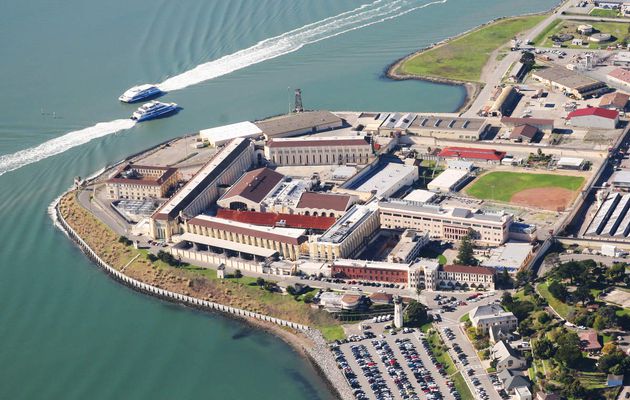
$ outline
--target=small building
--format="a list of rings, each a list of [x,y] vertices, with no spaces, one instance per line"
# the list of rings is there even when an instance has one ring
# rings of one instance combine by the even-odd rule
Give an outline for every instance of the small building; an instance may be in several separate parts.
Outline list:
[[[623,112],[626,110],[630,97],[629,95],[624,93],[618,92],[612,92],[614,93],[609,93],[603,96],[600,101],[599,106],[601,108],[616,110],[616,111]]]
[[[351,207],[355,200],[352,196],[344,194],[315,192],[305,191],[301,195],[294,209],[295,213],[304,215],[321,216],[327,216],[339,218]]]
[[[526,362],[524,358],[522,358],[518,351],[512,348],[508,342],[501,340],[492,347],[491,358],[496,361],[496,367],[497,373],[507,369],[512,370],[520,370],[526,368]]]
[[[225,273],[226,271],[225,264],[221,263],[217,269],[217,278],[220,279],[225,279]]]
[[[468,177],[469,172],[464,169],[454,169],[448,168],[430,182],[427,186],[428,189],[437,192],[442,192],[447,193],[452,191],[456,191],[457,189]]]
[[[392,295],[388,293],[381,292],[378,292],[370,294],[368,298],[372,301],[373,304],[387,305],[393,303],[393,295]]]
[[[248,172],[241,177],[216,203],[221,207],[234,210],[242,210],[261,211],[261,203],[284,179],[285,176],[269,168],[261,168]]]
[[[622,67],[626,67],[630,66],[630,52],[626,51],[619,51],[613,56],[612,61],[614,66]],[[630,10],[630,2],[626,4],[628,4],[628,10]],[[625,11],[624,14],[626,14]]]
[[[591,353],[600,352],[602,347],[599,342],[597,332],[593,330],[585,330],[587,331],[582,331],[578,333],[580,341],[580,346],[582,350]]]
[[[499,304],[490,304],[488,305],[478,306],[469,312],[469,317],[473,327],[483,334],[487,333],[492,326],[499,326],[503,328],[507,331],[514,332],[518,326],[518,321],[514,314],[504,310]]]
[[[533,126],[544,133],[551,133],[554,128],[554,119],[532,118],[503,117],[502,117],[500,121],[502,125],[503,125],[509,128],[515,128],[521,125],[528,125]]]
[[[589,35],[593,33],[593,26],[588,24],[581,24],[583,25],[579,25],[577,29],[577,32],[583,35]]]
[[[404,200],[422,203],[429,203],[438,196],[434,192],[422,189],[416,189],[408,193],[404,198]]]
[[[106,181],[106,191],[108,199],[117,200],[122,199],[143,200],[149,198],[159,199],[167,197],[167,193],[177,184],[179,177],[178,170],[175,168],[127,164],[116,171],[114,175]]]
[[[618,189],[626,191],[630,190],[630,170],[623,170],[619,171],[616,171],[611,178],[610,182],[612,186],[616,189]]]
[[[492,149],[473,148],[457,147],[444,147],[438,155],[439,157],[450,158],[455,158],[463,160],[485,161],[488,163],[494,163],[498,164],[505,157],[506,153]]]
[[[536,70],[531,73],[531,76],[545,85],[555,88],[562,91],[567,95],[580,100],[588,98],[601,93],[607,89],[606,84],[576,72],[560,67],[552,67],[550,68]]]
[[[614,387],[623,386],[624,375],[618,375],[608,374],[607,377],[607,382],[606,386],[609,387]]]
[[[491,343],[495,344],[502,340],[508,342],[512,341],[515,337],[515,335],[504,328],[500,326],[491,326],[488,333],[489,337]]]
[[[253,122],[262,132],[267,140],[274,138],[289,137],[331,130],[344,127],[344,120],[328,111],[308,111],[285,115],[271,118],[260,121]]]
[[[619,120],[619,115],[618,111],[596,107],[588,107],[586,108],[578,109],[573,111],[568,114],[567,119],[572,126],[595,129],[614,129],[617,127]]]
[[[569,157],[561,157],[556,164],[557,168],[561,169],[580,170],[584,169],[585,161],[583,158]]]
[[[256,125],[249,121],[241,122],[213,128],[205,129],[199,131],[200,138],[205,141],[209,142],[210,145],[216,147],[221,146],[236,138],[256,138],[261,136],[262,132]]]
[[[572,45],[577,46],[583,46],[584,44],[582,39],[578,38],[574,38],[571,43]]]
[[[510,139],[519,142],[523,142],[528,143],[533,141],[537,136],[539,131],[537,127],[527,124],[523,124],[525,125],[520,125],[515,127],[510,134]]]
[[[474,168],[474,164],[473,162],[458,160],[449,160],[447,161],[448,169],[450,169],[465,170],[471,172]]]
[[[527,387],[518,387],[514,389],[514,394],[517,400],[532,400],[532,394],[529,388]]]
[[[615,84],[621,86],[625,88],[630,88],[630,70],[622,68],[617,68],[609,72],[607,76],[608,80],[611,84]]]
[[[410,229],[406,229],[402,234],[400,240],[387,256],[387,261],[394,263],[410,263],[418,257],[421,249],[429,243],[429,237],[428,233],[417,232],[417,231]]]

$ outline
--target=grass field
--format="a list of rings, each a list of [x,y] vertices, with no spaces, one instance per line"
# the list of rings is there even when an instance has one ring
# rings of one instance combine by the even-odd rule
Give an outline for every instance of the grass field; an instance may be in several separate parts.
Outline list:
[[[602,17],[611,18],[615,18],[619,17],[619,13],[618,10],[608,9],[595,8],[588,14],[591,16]]]
[[[438,47],[428,50],[410,58],[400,65],[397,72],[409,75],[479,82],[482,69],[493,51],[509,42],[513,37],[519,33],[530,29],[543,20],[544,16],[528,16],[501,20],[481,28]]]
[[[549,292],[548,287],[548,282],[545,282],[538,285],[537,288],[541,295],[548,303],[562,318],[566,319],[570,312],[575,308],[557,299]]]
[[[476,179],[466,190],[468,194],[474,197],[482,199],[491,199],[501,201],[509,202],[514,194],[527,189],[554,187],[558,187],[575,191],[580,188],[584,180],[583,177],[568,176],[564,175],[540,174],[536,174],[512,172],[491,172]]]
[[[588,22],[593,26],[594,30],[598,32],[612,34],[613,40],[602,43],[588,42],[588,36],[577,34],[577,27],[585,22],[578,21],[562,20],[555,20],[540,34],[535,38],[534,42],[536,46],[545,47],[553,47],[553,41],[549,38],[551,36],[563,33],[572,35],[577,39],[581,37],[588,46],[573,46],[570,41],[563,43],[568,48],[592,49],[605,48],[610,45],[615,45],[622,42],[628,35],[628,24],[621,22]]]

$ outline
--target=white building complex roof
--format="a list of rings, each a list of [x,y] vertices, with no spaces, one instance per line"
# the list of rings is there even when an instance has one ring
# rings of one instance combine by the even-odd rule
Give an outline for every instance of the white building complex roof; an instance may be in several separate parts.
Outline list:
[[[211,145],[216,146],[222,145],[235,138],[255,138],[262,134],[262,130],[254,124],[248,121],[236,123],[202,130],[199,132],[201,138],[209,141]]]
[[[427,186],[430,190],[436,190],[446,192],[454,190],[457,185],[468,175],[468,170],[464,169],[453,169],[449,168],[444,171],[429,183]]]
[[[568,157],[562,157],[558,160],[557,165],[563,167],[573,167],[577,168],[581,166],[584,162],[584,158]]]
[[[509,270],[518,270],[527,261],[531,254],[534,247],[528,243],[507,243],[504,245],[491,250],[489,259],[482,262],[480,265],[500,269],[505,268]]]
[[[370,192],[375,191],[377,196],[390,193],[392,189],[400,185],[400,182],[406,180],[411,175],[418,174],[416,166],[408,166],[403,164],[393,163],[388,163],[386,166],[360,185],[354,190],[361,192]]]
[[[405,196],[403,200],[425,203],[429,202],[436,197],[435,193],[427,190],[419,189],[415,189]]]

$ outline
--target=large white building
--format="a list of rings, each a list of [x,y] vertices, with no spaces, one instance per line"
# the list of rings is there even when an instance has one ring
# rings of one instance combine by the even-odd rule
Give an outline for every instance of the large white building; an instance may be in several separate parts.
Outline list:
[[[194,217],[207,209],[211,204],[217,200],[220,194],[219,186],[233,184],[246,171],[251,167],[254,161],[254,143],[249,139],[239,138],[233,140],[227,144],[208,162],[174,195],[151,215],[150,226],[151,236],[155,239],[163,239],[170,241],[173,234],[181,233],[180,220]]]
[[[224,145],[233,139],[240,138],[256,138],[262,135],[262,131],[254,124],[248,121],[241,122],[217,127],[201,130],[199,133],[201,139],[208,142],[210,145],[215,147]]]
[[[512,214],[491,214],[463,208],[446,208],[438,205],[422,204],[401,200],[390,199],[379,202],[380,218],[382,228],[391,229],[413,229],[426,232],[433,238],[455,242],[460,240],[472,230],[476,243],[486,245],[497,246],[507,241],[509,234],[509,227],[512,221]]]
[[[473,327],[474,327],[481,333],[486,335],[491,327],[496,326],[503,328],[508,332],[512,332],[516,330],[518,326],[518,321],[514,314],[504,310],[499,304],[490,304],[476,307],[469,312],[469,317]]]
[[[379,197],[390,197],[399,190],[406,186],[410,186],[418,179],[419,175],[417,166],[412,166],[396,163],[387,163],[375,173],[364,180],[354,187],[349,188],[359,192],[373,193]]]
[[[371,153],[371,145],[364,138],[356,137],[309,137],[287,138],[280,138],[270,139],[265,146],[264,150],[266,159],[277,165],[314,165],[351,164],[368,164]]]
[[[455,169],[449,168],[445,170],[428,184],[427,187],[430,190],[438,192],[443,192],[447,193],[455,190],[467,179],[468,175],[468,170],[462,169]]]

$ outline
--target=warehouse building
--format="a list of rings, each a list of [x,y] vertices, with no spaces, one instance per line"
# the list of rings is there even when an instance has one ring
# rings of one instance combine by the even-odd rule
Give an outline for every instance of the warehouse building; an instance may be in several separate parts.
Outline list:
[[[619,113],[615,110],[605,109],[597,107],[589,107],[585,108],[579,109],[573,111],[568,114],[567,119],[570,122],[571,126],[595,129],[615,129],[619,122]]]
[[[262,201],[269,195],[274,192],[285,177],[281,174],[269,168],[261,168],[247,172],[217,201],[217,205],[224,208],[235,210],[265,211],[261,205]]]
[[[346,213],[330,228],[319,237],[311,236],[309,247],[311,259],[320,260],[334,260],[340,258],[351,258],[360,250],[367,245],[377,232],[379,225],[378,202],[373,202],[363,205],[355,205]]]
[[[535,70],[530,75],[535,79],[546,85],[562,91],[567,95],[577,99],[581,100],[603,93],[607,90],[606,84],[562,67],[554,67],[550,68]]]
[[[466,181],[469,175],[469,171],[462,169],[453,169],[449,168],[445,170],[428,184],[427,187],[430,191],[449,193],[447,192],[456,191],[461,184]]]
[[[622,68],[616,68],[610,72],[607,76],[609,82],[614,85],[618,85],[626,89],[630,89],[630,70]]]
[[[610,181],[612,186],[616,189],[627,191],[630,189],[630,170],[621,170],[615,172],[612,177]]]
[[[545,133],[551,133],[554,128],[554,119],[530,118],[504,117],[502,117],[500,121],[502,125],[508,128],[516,128],[517,126],[526,125],[534,126],[539,130]]]
[[[431,137],[442,139],[458,140],[477,141],[486,133],[491,126],[483,118],[469,118],[441,116],[423,115],[418,115],[407,128],[407,132],[418,136]]]
[[[430,202],[437,197],[436,193],[427,190],[419,189],[415,189],[405,196],[404,200],[412,202],[426,203]]]
[[[368,164],[371,153],[371,144],[361,137],[302,137],[300,138],[277,138],[269,140],[265,146],[264,152],[266,159],[277,165],[320,165],[343,164],[353,163],[354,164]]]
[[[616,239],[626,239],[630,233],[630,214],[628,211],[630,207],[630,194],[610,193],[604,200],[584,233],[585,236],[592,236],[596,237],[601,236],[613,237]],[[621,178],[620,181],[624,180],[627,178]],[[626,185],[630,183],[626,181]]]
[[[412,122],[416,119],[417,115],[412,113],[391,113],[384,119],[378,130],[380,135],[390,135],[396,133],[406,132]]]
[[[492,163],[499,164],[506,154],[505,152],[499,151],[492,149],[457,147],[446,147],[438,153],[438,157],[447,158],[452,158],[469,161],[484,161],[488,163]]]
[[[609,93],[603,96],[600,101],[599,106],[601,108],[615,110],[623,113],[626,109],[630,98],[630,96],[624,93],[618,92],[612,92],[614,93]]]
[[[317,216],[327,216],[339,218],[344,215],[345,211],[358,200],[354,197],[349,195],[332,193],[312,192],[305,191],[301,195],[293,210],[297,214]]]
[[[292,260],[298,259],[300,255],[307,252],[307,248],[301,245],[307,241],[305,229],[298,229],[262,226],[238,222],[205,215],[200,215],[185,222],[185,233],[189,233],[228,242],[271,250],[278,253],[282,257]],[[220,243],[218,241],[215,247],[220,247]]]
[[[308,111],[275,117],[260,121],[253,122],[262,132],[267,140],[274,138],[289,137],[327,131],[344,127],[344,121],[339,117],[327,111]]]
[[[115,174],[105,182],[106,186],[106,192],[109,199],[116,200],[122,199],[141,200],[151,198],[158,199],[167,197],[167,193],[178,183],[179,175],[176,168],[137,165],[133,164],[128,164],[117,170]]]
[[[204,211],[220,197],[219,187],[223,185],[232,185],[246,171],[251,167],[254,161],[254,144],[250,139],[238,138],[231,141],[220,150],[174,195],[153,214],[150,221],[151,235],[154,239],[163,239],[170,241],[173,234],[180,233],[179,217],[188,218],[194,217]]]
[[[510,134],[510,139],[519,142],[529,143],[535,140],[539,132],[538,128],[531,125],[526,124],[520,125],[515,127]]]
[[[398,162],[390,162],[387,160],[381,160],[371,168],[365,169],[365,173],[358,175],[353,179],[345,183],[340,188],[352,190],[357,192],[372,193],[376,196],[383,197],[389,197],[404,187],[412,185],[419,177],[418,168],[415,166],[402,164]]]
[[[387,229],[414,229],[418,231],[428,232],[431,238],[453,242],[458,242],[472,230],[478,244],[497,246],[507,241],[509,234],[509,227],[512,221],[512,214],[500,214],[488,213],[462,208],[445,208],[438,205],[422,204],[396,199],[387,199],[379,202],[380,218],[381,227]]]
[[[558,159],[556,164],[557,168],[561,169],[580,170],[584,169],[585,164],[585,160],[583,158],[569,157],[562,157]]]
[[[254,123],[247,121],[236,123],[218,127],[201,130],[199,133],[201,139],[208,142],[211,146],[216,147],[224,145],[233,139],[240,138],[250,138],[254,139],[262,136],[262,132]]]
[[[510,116],[520,99],[521,95],[513,86],[505,86],[499,95],[490,108],[488,113],[492,116]]]

